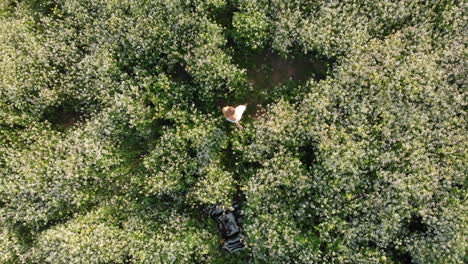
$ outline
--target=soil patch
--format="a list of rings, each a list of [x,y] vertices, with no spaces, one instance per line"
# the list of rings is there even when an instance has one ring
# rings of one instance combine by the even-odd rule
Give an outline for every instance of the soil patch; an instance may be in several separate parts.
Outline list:
[[[302,55],[297,55],[289,59],[284,58],[271,52],[255,55],[251,59],[251,63],[246,66],[248,78],[256,88],[265,89],[273,88],[276,86],[284,84],[289,81],[305,81],[311,78],[318,80],[325,78],[327,70],[327,63],[312,57],[312,58]]]
[[[58,106],[50,108],[44,116],[44,119],[49,121],[57,130],[63,131],[75,125],[79,121],[84,117],[84,113],[80,112],[76,110],[72,107],[66,104],[63,104]]]
[[[327,60],[320,59],[314,56],[307,56],[302,54],[298,54],[285,58],[277,54],[270,51],[265,51],[249,56],[242,56],[236,57],[239,59],[238,64],[247,71],[247,77],[248,81],[252,87],[252,92],[248,94],[243,98],[245,103],[249,105],[247,109],[246,114],[254,118],[257,118],[264,114],[267,105],[282,98],[288,100],[301,95],[304,91],[304,85],[310,79],[320,80],[325,79],[330,64]]]
[[[187,72],[184,66],[179,63],[177,63],[173,68],[172,73],[170,73],[174,81],[179,82],[189,82],[193,81],[193,77]]]

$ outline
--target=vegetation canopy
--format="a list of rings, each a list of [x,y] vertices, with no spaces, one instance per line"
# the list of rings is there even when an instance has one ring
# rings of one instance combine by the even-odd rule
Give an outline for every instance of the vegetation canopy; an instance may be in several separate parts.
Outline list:
[[[466,177],[468,159],[466,67],[467,6],[464,1],[380,0],[371,1],[247,0],[0,0],[0,263],[149,263],[225,263],[278,264],[282,263],[455,264],[467,263],[467,239],[468,235]],[[237,203],[244,250],[232,253],[221,252],[222,238],[206,209],[217,205],[226,210]],[[242,119],[242,131],[223,118],[222,107],[248,104]]]

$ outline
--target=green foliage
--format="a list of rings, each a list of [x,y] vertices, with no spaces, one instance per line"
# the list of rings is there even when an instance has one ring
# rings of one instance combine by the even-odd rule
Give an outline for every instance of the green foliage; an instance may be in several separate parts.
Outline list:
[[[0,1],[0,263],[442,263],[465,263],[467,246],[466,197],[467,146],[466,99],[466,21],[464,1],[392,1],[218,0],[103,1],[81,0],[21,1]],[[221,237],[214,223],[203,209],[211,205],[229,206],[239,203],[246,251],[230,254],[219,251]],[[239,130],[220,115],[222,106],[249,103],[241,123],[245,129]]]
[[[49,229],[40,235],[37,239],[37,245],[32,250],[32,258],[34,262],[47,263],[100,263],[121,262],[125,261],[128,245],[128,233],[116,226],[112,225],[109,220],[105,218],[106,208],[104,208],[90,213],[85,216],[79,216],[64,225],[60,225]]]
[[[223,151],[227,146],[227,135],[216,126],[219,122],[212,122],[213,118],[209,116],[197,116],[194,111],[191,123],[181,124],[175,129],[166,131],[158,141],[157,145],[144,159],[145,175],[141,184],[148,195],[164,195],[179,196],[187,192],[192,204],[216,204],[221,203],[229,206],[234,188],[232,174],[226,171],[222,164]]]
[[[2,162],[0,195],[3,203],[1,210],[2,223],[12,226],[21,225],[36,229],[40,228],[50,222],[65,218],[76,209],[93,202],[96,197],[92,194],[99,194],[99,186],[105,187],[108,183],[107,171],[118,161],[114,158],[108,159],[112,149],[104,145],[92,137],[86,136],[86,129],[73,131],[66,139],[46,127],[31,126],[21,133],[13,144],[2,146]]]
[[[232,174],[215,165],[211,165],[203,170],[204,177],[196,183],[194,187],[188,195],[189,199],[193,199],[198,204],[206,205],[209,204],[218,205],[220,204],[228,207],[231,205],[235,190],[234,181]]]
[[[213,235],[208,232],[204,223],[195,219],[189,212],[180,211],[176,203],[154,203],[154,200],[146,199],[133,202],[121,197],[108,201],[102,206],[84,215],[76,216],[73,220],[63,224],[55,226],[40,234],[27,260],[36,263],[107,263],[111,262],[160,263],[173,263],[216,262],[219,257],[217,243],[212,239]]]
[[[269,25],[264,14],[259,11],[255,10],[251,11],[249,10],[246,12],[238,12],[234,14],[232,23],[235,29],[234,38],[237,42],[242,44],[252,49],[264,48],[265,44],[265,40],[267,39],[268,29]]]
[[[309,200],[311,182],[299,159],[290,157],[284,150],[279,150],[272,159],[265,161],[262,166],[246,185],[244,190],[247,200],[247,205],[244,210],[246,219],[245,230],[254,255],[260,261],[265,262],[281,263],[298,262],[311,263],[319,260],[319,254],[318,247],[320,242],[316,232],[314,231],[312,223],[314,216],[306,209],[305,202]]]
[[[431,47],[423,32],[421,38],[415,38],[408,29],[383,41],[377,40],[371,42],[368,46],[357,49],[335,70],[335,78],[319,83],[309,82],[310,92],[303,101],[294,108],[283,101],[271,108],[272,114],[258,123],[248,146],[239,145],[247,154],[247,161],[264,163],[265,159],[275,161],[279,157],[295,156],[311,172],[309,186],[298,181],[295,186],[309,189],[305,193],[312,195],[313,199],[304,198],[292,204],[303,204],[305,213],[298,210],[287,215],[291,217],[298,213],[297,219],[307,219],[309,214],[313,216],[309,223],[317,229],[322,247],[307,257],[319,254],[330,262],[337,262],[367,259],[368,263],[390,259],[397,261],[398,255],[404,255],[420,263],[461,263],[463,252],[463,241],[458,234],[464,233],[463,210],[458,209],[440,214],[439,209],[448,207],[444,199],[449,199],[455,207],[462,206],[463,200],[458,191],[464,183],[465,133],[462,93],[456,85],[449,85],[448,74],[437,66],[438,58],[432,54],[423,55]],[[285,257],[289,254],[278,254],[274,248],[285,248],[294,240],[270,242],[272,238],[267,237],[257,240],[259,236],[254,233],[248,236],[252,241],[252,247],[267,256]],[[263,197],[261,189],[257,187],[253,198],[248,197],[248,209],[261,210],[273,204],[269,199],[280,196],[283,201],[293,193],[302,193],[298,191],[289,191],[287,195]],[[287,223],[282,217],[272,214],[264,219],[253,213],[247,216],[254,226],[267,222]],[[303,150],[315,151],[316,158],[304,156]],[[374,252],[378,249],[390,251],[390,255]],[[299,223],[285,229],[292,233]],[[312,261],[304,257],[297,262],[307,263]],[[282,213],[293,206],[280,206]],[[316,242],[312,240],[307,248],[314,248]],[[262,170],[258,170],[256,176],[262,175]],[[278,164],[293,164],[289,161]],[[282,175],[276,168],[274,173]],[[280,179],[288,179],[285,174]],[[260,184],[264,189],[268,184]],[[444,241],[442,245],[434,241]]]

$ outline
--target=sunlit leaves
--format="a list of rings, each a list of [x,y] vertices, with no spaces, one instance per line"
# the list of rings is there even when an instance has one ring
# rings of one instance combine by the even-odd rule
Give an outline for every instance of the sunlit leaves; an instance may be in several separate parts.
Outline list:
[[[466,21],[463,1],[342,1],[262,0],[250,1],[196,0],[124,1],[61,0],[57,1],[3,1],[0,10],[0,263],[435,263],[463,263],[466,250],[466,148]],[[239,66],[255,64],[261,54],[308,60],[318,58],[329,63],[320,80],[306,79],[300,89],[286,85],[280,88],[272,77],[263,88],[249,81],[248,71]],[[247,251],[236,255],[223,254],[218,247],[219,233],[203,209],[210,205],[230,206],[239,203]],[[245,99],[271,105],[249,105],[240,131],[221,117],[221,106],[245,103]],[[276,71],[288,71],[285,76],[294,76],[294,65],[283,69],[281,61]]]

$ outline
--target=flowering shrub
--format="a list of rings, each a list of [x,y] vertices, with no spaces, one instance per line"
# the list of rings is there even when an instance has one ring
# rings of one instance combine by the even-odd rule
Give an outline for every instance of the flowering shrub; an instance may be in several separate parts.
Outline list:
[[[465,263],[467,246],[466,199],[467,130],[466,115],[466,18],[462,1],[330,1],[274,0],[236,1],[212,0],[111,1],[71,0],[24,1],[6,0],[0,6],[0,263],[394,263]],[[220,251],[221,237],[204,209],[213,205],[228,207],[239,204],[246,250],[231,255]],[[221,107],[249,103],[241,122],[245,129],[238,129],[222,117]]]

